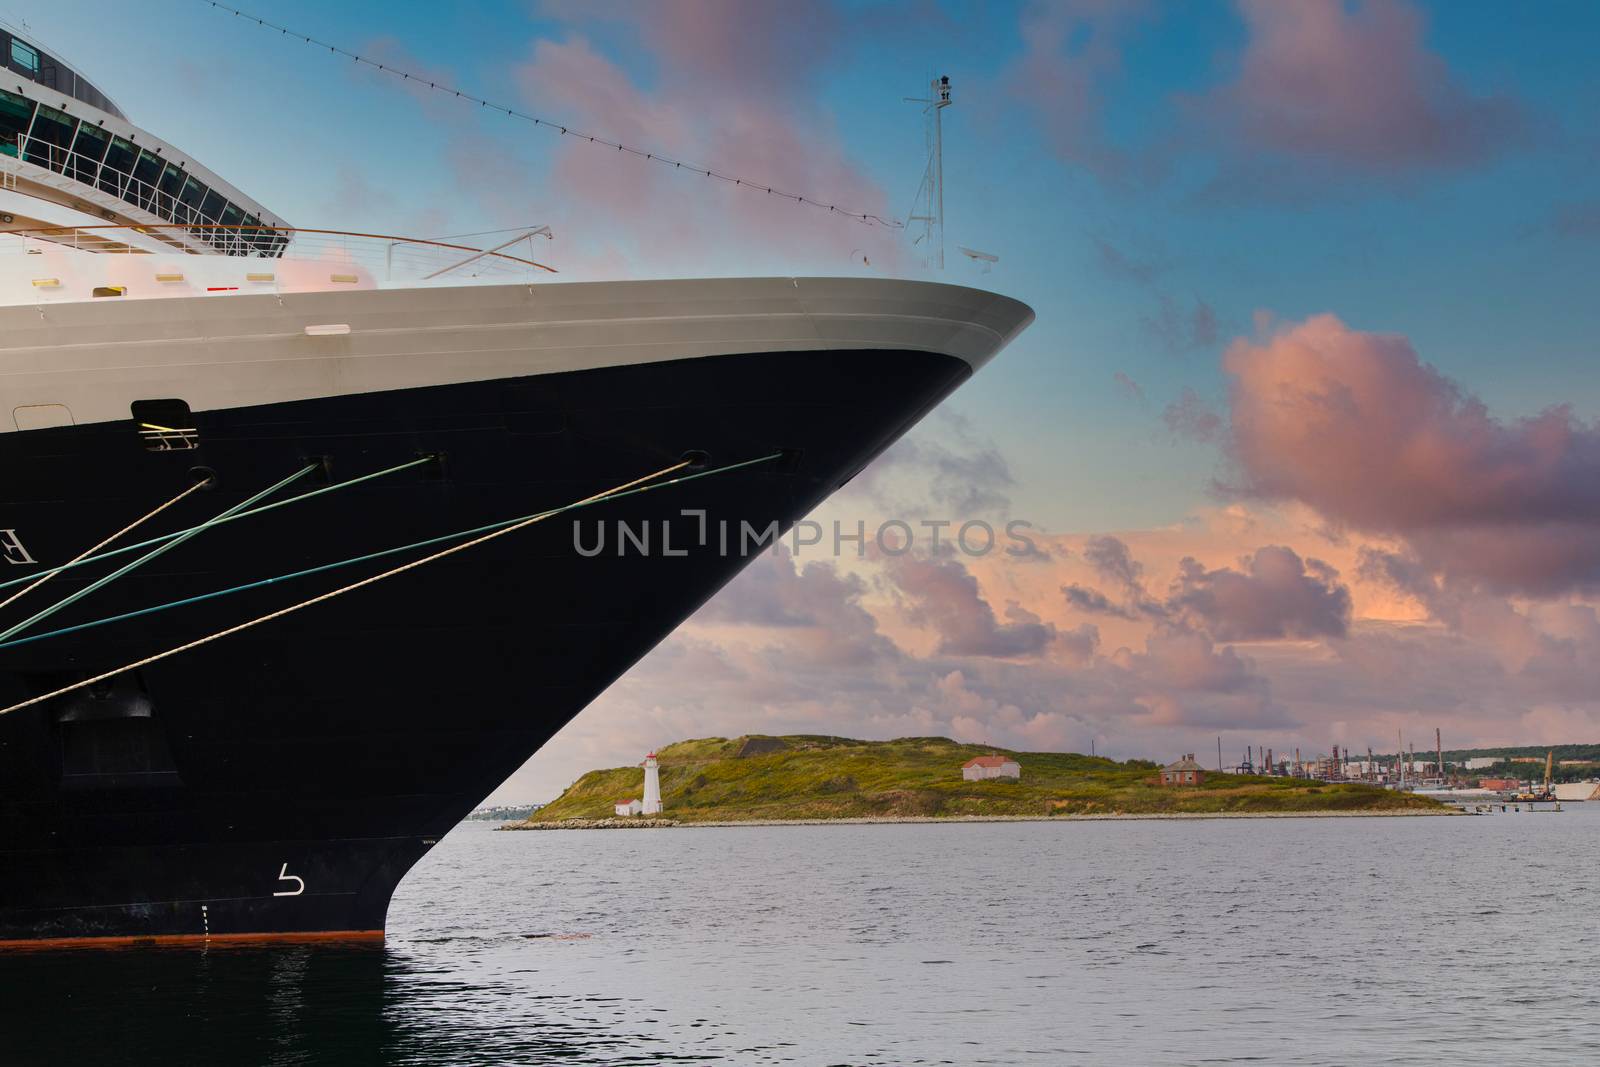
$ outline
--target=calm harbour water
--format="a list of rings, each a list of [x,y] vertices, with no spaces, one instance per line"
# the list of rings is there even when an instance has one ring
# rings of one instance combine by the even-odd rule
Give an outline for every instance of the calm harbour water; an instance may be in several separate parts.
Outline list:
[[[463,824],[400,887],[386,945],[0,953],[0,1064],[525,1064],[720,1063],[751,1064],[1290,1064],[1526,1062],[1544,1065],[1600,1063],[1600,881],[1595,872],[1600,802],[1558,814],[1448,819],[1333,819],[867,826],[494,833],[488,823]]]

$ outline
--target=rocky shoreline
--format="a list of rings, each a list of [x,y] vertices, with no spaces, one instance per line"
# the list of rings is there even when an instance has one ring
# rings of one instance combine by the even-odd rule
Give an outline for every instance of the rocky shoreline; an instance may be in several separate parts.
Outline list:
[[[676,820],[667,819],[623,818],[604,818],[600,819],[576,819],[553,821],[529,821],[504,823],[496,830],[559,830],[582,829],[644,829],[665,828],[680,825]]]
[[[566,820],[504,824],[497,829],[506,830],[637,829],[682,827],[699,828],[976,823],[1190,820],[1249,819],[1412,817],[1456,816],[1466,814],[1457,810],[1412,809],[1408,810],[1265,812],[1170,813],[1116,813],[1060,815],[930,816],[895,816],[780,820],[770,819],[683,821],[668,819],[615,818]]]

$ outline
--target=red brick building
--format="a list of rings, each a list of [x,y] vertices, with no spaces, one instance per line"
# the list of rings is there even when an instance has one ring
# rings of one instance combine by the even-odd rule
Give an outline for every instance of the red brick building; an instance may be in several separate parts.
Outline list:
[[[1197,762],[1193,754],[1186,754],[1183,758],[1163,768],[1161,772],[1161,784],[1165,786],[1199,785],[1204,779],[1204,771]]]

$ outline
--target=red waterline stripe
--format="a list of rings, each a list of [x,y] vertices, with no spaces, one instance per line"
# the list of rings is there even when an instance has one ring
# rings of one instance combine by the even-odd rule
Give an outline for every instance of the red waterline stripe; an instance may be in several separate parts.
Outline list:
[[[207,291],[211,292],[224,291],[237,291],[239,287],[235,286],[230,286],[226,287],[207,287]]]
[[[384,930],[273,932],[221,934],[138,935],[0,940],[0,951],[15,949],[92,948],[123,948],[173,945],[226,946],[247,944],[340,941],[383,941]]]

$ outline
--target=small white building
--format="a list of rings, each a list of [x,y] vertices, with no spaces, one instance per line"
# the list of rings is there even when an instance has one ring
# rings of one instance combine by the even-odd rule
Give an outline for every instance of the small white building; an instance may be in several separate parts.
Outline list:
[[[1467,759],[1463,765],[1465,770],[1470,771],[1488,769],[1503,761],[1503,757],[1472,757]]]
[[[639,815],[643,809],[642,802],[637,798],[616,801],[614,808],[616,816],[630,816]]]
[[[994,754],[974,758],[966,762],[962,768],[964,780],[979,780],[1001,778],[1020,779],[1020,764],[1009,757]]]

